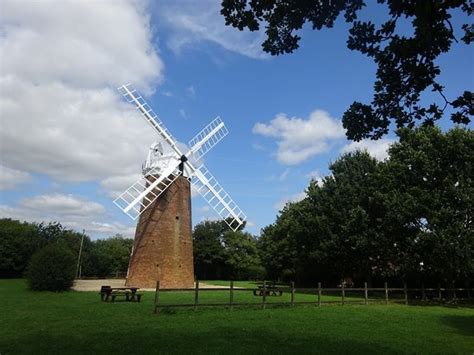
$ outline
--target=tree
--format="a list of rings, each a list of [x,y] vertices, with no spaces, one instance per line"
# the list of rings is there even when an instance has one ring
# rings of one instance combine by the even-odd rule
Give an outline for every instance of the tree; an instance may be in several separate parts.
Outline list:
[[[315,181],[311,182],[307,192],[311,201],[312,213],[315,217],[313,230],[319,231],[320,244],[316,247],[322,250],[326,263],[333,266],[334,271],[338,272],[340,277],[350,276],[370,280],[372,276],[382,275],[386,276],[392,273],[389,255],[388,243],[380,226],[380,222],[384,217],[386,212],[382,203],[377,197],[377,192],[380,188],[378,177],[379,163],[366,152],[356,152],[343,155],[330,165],[331,174],[324,180],[324,184],[321,188]]]
[[[199,280],[200,279],[218,279],[224,277],[224,247],[222,243],[223,234],[227,228],[224,222],[220,221],[204,221],[195,226],[193,233],[193,248],[195,272]]]
[[[348,138],[357,141],[366,138],[378,139],[388,133],[392,121],[397,128],[414,127],[418,121],[430,125],[441,118],[448,107],[452,110],[451,119],[454,123],[469,124],[474,113],[474,94],[470,91],[463,91],[457,98],[449,99],[445,95],[443,86],[437,79],[441,71],[436,61],[441,54],[450,51],[453,42],[458,42],[455,32],[462,31],[463,35],[460,40],[469,45],[474,39],[474,24],[465,24],[455,29],[451,21],[453,12],[461,11],[470,17],[474,12],[474,2],[470,0],[445,1],[379,0],[378,3],[386,4],[389,14],[389,19],[378,27],[371,21],[357,21],[357,14],[367,4],[362,0],[281,1],[277,0],[223,0],[221,12],[227,23],[241,30],[247,28],[252,31],[259,30],[260,26],[265,25],[267,38],[262,44],[263,50],[274,55],[292,52],[298,48],[300,38],[296,33],[307,22],[311,24],[313,29],[320,30],[325,27],[332,28],[339,15],[344,14],[345,21],[352,24],[347,44],[349,49],[358,51],[373,59],[378,68],[374,85],[374,95],[371,104],[353,102],[343,115],[343,124]],[[428,90],[439,93],[439,99],[425,107],[420,101],[421,94]],[[411,20],[413,35],[407,35],[403,24],[405,18]]]
[[[224,262],[230,278],[236,280],[249,279],[247,278],[258,279],[262,279],[265,272],[261,264],[257,249],[256,240],[251,234],[245,232],[228,230],[223,234],[224,256]]]
[[[26,274],[28,283],[32,290],[41,291],[64,291],[69,289],[73,283],[75,275],[75,257],[70,251],[64,243],[56,242],[48,245],[41,249],[33,255],[28,265]]]
[[[383,237],[383,232],[379,226],[379,221],[385,214],[379,200],[375,198],[378,187],[376,176],[378,169],[378,162],[363,151],[344,155],[330,165],[331,175],[325,178],[322,185],[315,181],[311,181],[306,191],[307,197],[300,202],[287,204],[278,217],[274,224],[263,229],[259,245],[265,267],[273,278],[290,279],[303,284],[313,284],[317,281],[338,282],[345,276],[367,279],[374,275],[385,275],[391,271],[386,255],[382,250],[386,243]]]
[[[0,277],[21,277],[26,267],[29,260],[34,253],[41,245],[39,241],[39,231],[37,225],[24,222],[22,223],[18,221],[9,219],[0,219]]]
[[[240,230],[234,231],[230,230],[225,221],[204,221],[195,226],[193,233],[193,245],[195,273],[199,279],[238,279],[259,278],[264,272],[261,265],[256,244],[256,239],[251,235]]]
[[[397,252],[400,256],[398,261],[405,275],[416,274],[445,282],[469,278],[474,274],[474,230],[473,226],[474,206],[474,136],[473,131],[456,128],[443,134],[439,128],[423,127],[415,130],[404,129],[399,132],[400,142],[390,147],[390,160],[384,164],[384,198],[389,214],[384,222],[387,233],[392,230],[392,235],[401,235],[405,238],[398,238]]]
[[[93,242],[92,259],[93,259],[94,275],[101,277],[108,276],[113,273],[119,272],[123,273],[127,271],[130,256],[133,243],[133,239],[125,238],[120,235],[116,235],[106,239],[97,240]]]

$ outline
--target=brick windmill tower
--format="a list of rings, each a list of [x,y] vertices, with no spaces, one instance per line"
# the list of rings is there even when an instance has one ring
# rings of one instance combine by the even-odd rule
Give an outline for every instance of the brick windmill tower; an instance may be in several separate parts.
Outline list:
[[[188,288],[194,286],[191,210],[191,184],[227,224],[235,231],[244,223],[245,215],[200,161],[202,157],[223,138],[227,135],[228,131],[220,118],[216,118],[189,142],[189,147],[179,147],[177,142],[142,97],[127,84],[118,89],[128,102],[133,103],[145,119],[158,132],[158,141],[151,145],[143,170],[143,176],[120,195],[113,202],[135,221],[138,217],[133,249],[130,259],[126,285],[145,288],[154,287],[159,279],[161,288]]]

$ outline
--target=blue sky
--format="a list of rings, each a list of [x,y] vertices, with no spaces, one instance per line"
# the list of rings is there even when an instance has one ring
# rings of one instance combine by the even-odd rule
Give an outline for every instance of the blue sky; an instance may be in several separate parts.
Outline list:
[[[307,28],[302,29],[301,48],[291,55],[272,57],[260,51],[262,33],[244,33],[225,27],[216,1],[159,1],[155,3],[98,1],[70,3],[54,2],[54,9],[43,2],[5,2],[1,4],[0,108],[2,131],[0,135],[1,161],[0,216],[33,221],[59,220],[69,227],[85,231],[94,237],[105,237],[118,233],[133,237],[135,223],[112,204],[113,197],[136,179],[154,133],[132,109],[123,102],[114,88],[129,81],[145,94],[148,102],[177,139],[185,143],[219,114],[231,133],[207,154],[205,161],[208,168],[248,216],[248,231],[258,235],[260,229],[274,221],[279,209],[288,201],[301,199],[311,178],[319,179],[328,173],[328,165],[344,152],[363,147],[382,160],[386,148],[395,138],[392,133],[381,141],[355,144],[346,140],[340,122],[343,113],[353,101],[370,102],[376,67],[369,58],[346,48],[348,26],[340,20],[334,28],[317,32]],[[453,98],[463,90],[473,88],[473,51],[460,43],[438,61],[443,71],[440,82],[447,87],[447,97]],[[194,223],[217,217],[197,195],[192,201]],[[385,15],[383,6],[371,5],[361,16],[382,21]],[[445,130],[451,126],[446,118],[440,123]],[[460,25],[465,19],[457,15],[453,21]]]

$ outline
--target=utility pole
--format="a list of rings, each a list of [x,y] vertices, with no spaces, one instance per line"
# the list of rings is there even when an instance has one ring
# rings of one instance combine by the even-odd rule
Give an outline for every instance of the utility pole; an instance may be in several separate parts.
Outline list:
[[[84,228],[83,231],[80,246],[78,257],[76,272],[76,277],[79,278],[80,276],[80,263],[82,250],[85,233],[85,232]]]

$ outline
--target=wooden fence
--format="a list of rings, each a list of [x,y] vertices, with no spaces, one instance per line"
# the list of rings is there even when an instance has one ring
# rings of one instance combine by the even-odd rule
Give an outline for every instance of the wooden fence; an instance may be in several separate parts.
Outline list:
[[[243,287],[234,287],[234,282],[230,281],[230,288],[199,287],[199,280],[195,284],[195,288],[184,288],[164,289],[160,288],[160,284],[158,280],[155,292],[154,307],[154,312],[158,313],[160,308],[191,307],[195,310],[199,307],[225,306],[232,310],[234,306],[258,306],[264,309],[269,305],[283,305],[292,306],[300,304],[313,304],[319,306],[326,304],[359,304],[380,303],[384,304],[395,303],[407,304],[414,301],[419,302],[435,302],[441,304],[448,301],[450,302],[471,301],[471,293],[474,288],[444,288],[440,286],[436,288],[425,288],[423,284],[420,288],[408,288],[406,284],[401,288],[388,287],[387,281],[382,288],[369,288],[365,282],[363,288],[347,287],[343,284],[336,288],[323,288],[320,282],[317,288],[296,288],[293,281],[289,285],[270,286],[264,280],[260,287],[247,288]],[[194,303],[160,303],[160,294],[170,292],[185,292],[194,293]],[[206,292],[225,292],[229,294],[227,302],[211,303],[205,303],[199,302],[199,295]],[[234,302],[234,295],[238,292],[247,292],[258,293],[261,298],[261,302]],[[278,290],[290,295],[289,301],[275,302],[266,302],[271,290]],[[298,301],[296,295],[314,295],[314,300],[310,301],[306,300]],[[322,300],[322,295],[329,296],[339,296],[340,300]],[[364,295],[355,300],[348,297],[348,293]],[[380,297],[369,298],[369,293],[379,293]],[[464,293],[464,297],[457,297],[460,292]],[[448,293],[451,297],[442,297]],[[396,293],[398,297],[394,297]]]

